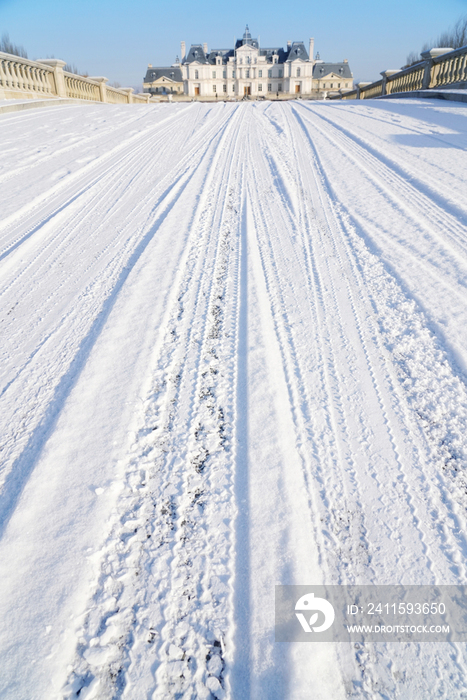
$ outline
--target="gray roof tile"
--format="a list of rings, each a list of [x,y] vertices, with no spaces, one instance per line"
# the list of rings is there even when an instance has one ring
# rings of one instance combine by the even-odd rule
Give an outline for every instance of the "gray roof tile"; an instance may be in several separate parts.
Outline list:
[[[321,79],[332,73],[334,73],[344,78],[352,78],[352,74],[350,70],[349,64],[344,62],[338,63],[328,63],[319,61],[321,62],[316,63],[313,69],[313,79]]]
[[[182,72],[180,68],[170,67],[152,67],[147,69],[147,72],[143,82],[147,83],[152,82],[164,76],[176,82],[183,82]]]

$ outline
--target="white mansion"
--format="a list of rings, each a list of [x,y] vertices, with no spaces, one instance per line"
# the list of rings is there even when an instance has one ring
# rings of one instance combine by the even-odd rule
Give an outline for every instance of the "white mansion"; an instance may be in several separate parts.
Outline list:
[[[286,51],[282,48],[260,48],[258,39],[253,39],[247,26],[242,39],[237,40],[234,49],[208,49],[207,44],[192,44],[187,54],[185,42],[181,42],[181,61],[177,61],[170,69],[149,66],[144,81],[144,90],[155,93],[164,92],[179,94],[183,83],[183,93],[194,98],[239,98],[251,96],[268,98],[289,95],[319,96],[327,92],[353,88],[353,79],[347,60],[340,63],[329,63],[313,58],[314,39],[309,39],[308,51],[302,41],[288,42]]]

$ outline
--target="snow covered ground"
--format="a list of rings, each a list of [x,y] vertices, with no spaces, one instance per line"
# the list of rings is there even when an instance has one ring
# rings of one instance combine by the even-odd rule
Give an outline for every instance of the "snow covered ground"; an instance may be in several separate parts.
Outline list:
[[[463,644],[274,644],[274,584],[467,584],[467,197],[467,106],[459,103],[392,100],[364,103],[273,103],[62,106],[0,116],[1,483],[0,500],[0,697],[21,700],[144,698],[323,700],[346,698],[467,698],[467,656]]]

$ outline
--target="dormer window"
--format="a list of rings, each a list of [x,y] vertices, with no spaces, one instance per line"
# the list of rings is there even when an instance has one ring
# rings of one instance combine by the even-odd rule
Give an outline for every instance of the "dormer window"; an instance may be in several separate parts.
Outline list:
[[[197,59],[198,57],[198,52],[196,49],[194,52],[194,58]]]

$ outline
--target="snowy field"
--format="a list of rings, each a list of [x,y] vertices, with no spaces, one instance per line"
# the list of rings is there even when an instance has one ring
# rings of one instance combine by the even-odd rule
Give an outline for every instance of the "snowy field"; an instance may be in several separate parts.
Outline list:
[[[310,700],[467,698],[467,656],[464,644],[274,644],[274,584],[467,584],[467,105],[432,100],[391,100],[362,103],[273,103],[62,106],[0,116],[1,479],[0,504],[0,697],[4,700],[98,699]]]

